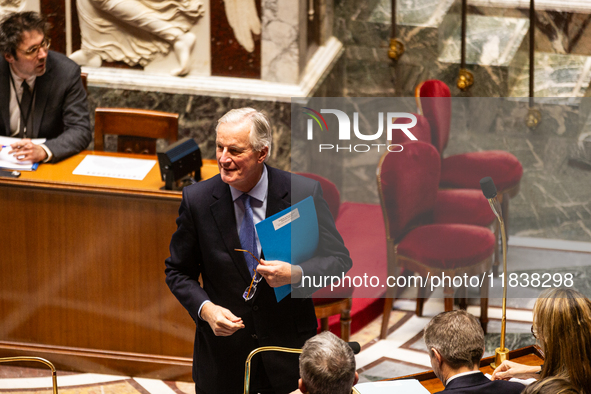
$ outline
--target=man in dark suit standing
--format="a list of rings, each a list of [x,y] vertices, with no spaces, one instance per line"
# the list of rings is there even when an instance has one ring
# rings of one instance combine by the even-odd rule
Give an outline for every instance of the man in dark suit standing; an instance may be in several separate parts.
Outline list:
[[[23,139],[11,145],[9,154],[14,155],[18,160],[37,162],[56,162],[79,152],[87,147],[91,140],[91,135],[86,94],[80,78],[80,67],[65,56],[49,50],[50,42],[47,36],[48,25],[44,17],[35,12],[24,12],[9,14],[0,24],[0,51],[3,55],[0,59],[0,136],[17,137]],[[31,138],[46,138],[46,142],[40,146],[31,142]]]
[[[170,246],[171,255],[166,261],[166,281],[171,290],[195,321],[197,329],[194,347],[193,375],[197,393],[241,393],[243,389],[244,363],[251,350],[263,346],[281,346],[299,348],[316,333],[317,324],[312,299],[289,296],[277,303],[273,288],[291,283],[298,293],[305,292],[299,286],[302,276],[339,275],[348,271],[352,263],[324,199],[318,182],[264,165],[271,149],[271,127],[265,115],[251,108],[231,110],[219,120],[216,130],[216,155],[220,174],[213,178],[184,188],[177,224]],[[319,242],[314,257],[298,266],[279,261],[258,261],[245,252],[235,249],[247,249],[257,257],[261,255],[260,244],[253,225],[309,196],[313,196],[318,218]],[[294,391],[298,384],[298,357],[274,352],[264,352],[251,371],[251,392],[268,393],[286,393]],[[254,276],[258,284],[250,287]],[[197,282],[201,274],[203,287]]]
[[[526,387],[520,383],[496,380],[492,381],[479,371],[480,361],[484,352],[484,334],[479,322],[475,317],[463,310],[444,312],[436,316],[429,322],[424,331],[424,340],[428,350],[434,373],[446,388],[440,393],[469,394],[475,393],[488,394],[519,394]]]

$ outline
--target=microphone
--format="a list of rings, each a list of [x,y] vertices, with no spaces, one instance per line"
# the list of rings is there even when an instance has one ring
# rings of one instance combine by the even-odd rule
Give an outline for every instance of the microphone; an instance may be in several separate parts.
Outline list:
[[[480,185],[484,195],[488,200],[492,210],[495,215],[500,222],[503,223],[502,212],[501,205],[496,197],[497,197],[497,190],[494,182],[491,177],[485,177],[480,180]]]
[[[495,361],[489,365],[494,369],[500,365],[504,361],[509,359],[509,350],[505,348],[506,326],[506,311],[507,289],[508,272],[507,269],[507,246],[506,231],[502,213],[501,206],[497,198],[497,189],[491,177],[485,177],[480,180],[480,184],[484,195],[487,199],[492,210],[498,219],[501,232],[501,238],[503,254],[503,289],[502,312],[502,323],[501,330],[500,347],[495,349]],[[494,241],[497,242],[496,236]]]
[[[360,352],[361,348],[359,343],[357,342],[347,342],[347,343],[351,348],[352,349],[354,354],[358,354]]]
[[[487,199],[495,198],[497,195],[497,190],[495,185],[494,182],[491,177],[485,177],[480,180],[480,184],[484,195]]]

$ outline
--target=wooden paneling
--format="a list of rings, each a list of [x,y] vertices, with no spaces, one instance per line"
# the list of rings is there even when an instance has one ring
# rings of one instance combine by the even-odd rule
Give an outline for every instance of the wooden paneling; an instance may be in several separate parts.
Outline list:
[[[20,179],[0,180],[0,215],[2,222],[0,233],[1,268],[0,287],[0,356],[19,355],[41,355],[65,369],[173,379],[189,379],[194,335],[194,323],[165,284],[164,266],[180,203],[180,193],[161,191],[157,164],[143,182],[103,178],[77,176],[70,174],[88,151],[56,165],[41,165],[38,171],[24,174]],[[106,156],[125,156],[111,153]]]

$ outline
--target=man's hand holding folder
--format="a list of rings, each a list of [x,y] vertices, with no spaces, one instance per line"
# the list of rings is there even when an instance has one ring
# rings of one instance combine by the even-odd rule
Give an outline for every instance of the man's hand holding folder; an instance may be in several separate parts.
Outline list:
[[[257,272],[262,275],[271,287],[275,288],[294,283],[300,283],[302,276],[302,271],[300,267],[284,262],[276,260],[270,260],[268,261],[261,259],[261,263],[257,267]]]
[[[299,265],[314,256],[319,240],[318,222],[313,197],[309,197],[260,222],[256,226],[257,231],[264,255],[272,259],[263,264],[263,272],[257,268],[258,272],[264,276],[270,286],[274,288],[277,301],[279,302],[290,293],[293,285],[299,286],[302,279],[303,271]],[[263,273],[265,269],[270,279]],[[282,272],[275,278],[276,272]]]

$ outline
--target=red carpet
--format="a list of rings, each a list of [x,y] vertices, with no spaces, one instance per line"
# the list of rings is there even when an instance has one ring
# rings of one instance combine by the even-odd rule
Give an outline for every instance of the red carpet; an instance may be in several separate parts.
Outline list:
[[[386,289],[381,287],[387,275],[387,257],[385,233],[381,205],[346,202],[341,204],[338,217],[336,221],[336,225],[350,253],[354,265],[347,274],[355,283],[360,283],[365,274],[368,279],[376,275],[380,280],[380,285],[376,287],[366,286],[356,286],[353,295],[351,315],[352,319],[351,328],[351,334],[356,333],[383,313],[383,295]],[[329,318],[329,330],[336,335],[340,335],[340,315],[334,315]]]

